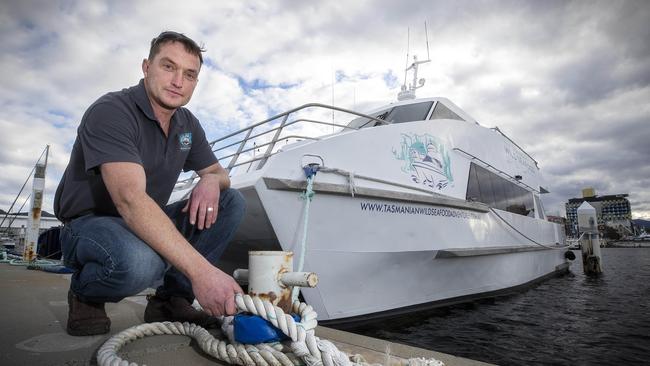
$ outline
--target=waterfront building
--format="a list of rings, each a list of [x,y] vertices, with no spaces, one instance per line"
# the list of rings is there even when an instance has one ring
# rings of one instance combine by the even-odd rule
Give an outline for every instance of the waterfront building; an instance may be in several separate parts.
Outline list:
[[[583,202],[587,201],[595,208],[597,215],[597,221],[599,233],[603,236],[609,231],[614,230],[621,236],[625,236],[633,234],[632,218],[630,202],[627,198],[629,194],[618,194],[598,196],[593,188],[587,188],[582,190],[582,198],[570,198],[565,204],[566,210],[566,216],[568,223],[568,230],[567,234],[574,237],[578,235],[577,213],[577,209]]]
[[[551,213],[547,213],[547,220],[561,225],[564,229],[565,235],[570,236],[571,231],[570,228],[570,221],[569,221],[564,217],[560,216],[559,212],[555,212]]]
[[[28,212],[12,213],[7,214],[4,210],[0,210],[0,244],[2,245],[19,248],[23,246],[25,239],[26,228],[28,224]],[[45,211],[43,211],[40,219],[39,232],[42,233],[50,228],[62,225],[62,223],[53,215]]]

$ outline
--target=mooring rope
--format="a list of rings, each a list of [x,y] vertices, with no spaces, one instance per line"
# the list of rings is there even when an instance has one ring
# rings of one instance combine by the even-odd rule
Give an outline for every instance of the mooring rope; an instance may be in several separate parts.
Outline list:
[[[232,317],[224,318],[223,333],[228,336],[229,341],[218,339],[213,336],[205,329],[195,324],[175,322],[167,322],[143,324],[129,328],[111,337],[98,351],[97,358],[99,366],[138,366],[119,357],[117,353],[121,347],[134,340],[148,336],[168,334],[175,335],[185,335],[195,339],[202,350],[217,359],[231,364],[250,366],[369,366],[360,355],[349,356],[337,348],[333,343],[315,336],[314,330],[317,325],[317,314],[312,307],[298,300],[298,286],[292,290],[292,312],[300,316],[300,321],[296,321],[290,314],[286,314],[282,309],[265,300],[247,295],[236,294],[235,301],[239,311],[257,315],[266,320],[288,337],[290,341],[249,345],[245,345],[235,341]],[[302,196],[306,201],[303,215],[304,220],[298,271],[302,271],[306,249],[310,204],[315,193],[313,189],[314,176],[322,167],[310,167],[305,172],[307,176],[307,187]],[[406,361],[409,366],[445,366],[442,362],[436,359],[412,358]],[[351,194],[354,195],[354,174],[337,170],[328,169],[327,171],[347,175],[350,181]]]
[[[303,213],[303,229],[302,236],[300,244],[300,252],[298,265],[297,272],[302,272],[304,265],[304,261],[306,254],[307,240],[307,236],[309,219],[310,205],[315,193],[313,189],[313,183],[316,172],[312,174],[307,175],[307,186],[305,192],[301,196],[305,201],[305,207]],[[299,296],[300,288],[296,285],[292,290],[291,296],[293,302],[297,301]]]
[[[512,225],[495,211],[491,206],[490,208],[491,212],[492,212],[502,221],[516,232],[522,236],[526,239],[539,246],[549,249],[556,249],[561,248],[568,247],[568,245],[560,246],[561,245],[555,246],[550,246],[542,244],[534,240],[523,233]]]
[[[61,261],[50,260],[42,259],[36,259],[32,261],[25,261],[22,256],[17,255],[9,253],[6,251],[0,251],[0,263],[7,263],[11,265],[20,266],[37,266],[41,267],[50,266],[56,266],[61,265]]]
[[[137,364],[120,358],[117,353],[121,347],[134,340],[148,336],[166,334],[190,336],[196,340],[200,348],[209,355],[229,364],[251,366],[295,366],[299,365],[316,366],[368,366],[358,355],[351,357],[339,350],[333,343],[315,336],[314,331],[317,325],[317,314],[310,305],[297,301],[293,303],[292,311],[300,315],[301,321],[295,321],[291,315],[287,314],[280,308],[265,300],[247,295],[238,294],[235,299],[239,311],[255,314],[270,322],[284,333],[291,340],[281,343],[248,345],[217,339],[206,330],[196,324],[172,322],[142,324],[125,330],[115,335],[103,344],[96,355],[99,366],[137,366]],[[442,362],[435,359],[414,358],[407,360],[408,365],[429,366],[445,366]]]

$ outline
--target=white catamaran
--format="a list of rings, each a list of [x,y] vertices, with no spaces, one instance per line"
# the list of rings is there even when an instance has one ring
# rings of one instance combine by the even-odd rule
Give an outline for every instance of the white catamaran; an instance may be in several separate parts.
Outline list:
[[[415,99],[418,60],[409,67],[414,73],[414,81],[409,88],[403,87],[398,101],[364,114],[320,104],[308,104],[278,115],[214,141],[212,145],[221,162],[230,169],[232,185],[243,193],[247,201],[247,214],[224,258],[228,269],[245,268],[248,250],[292,250],[298,258],[304,253],[304,270],[316,272],[320,280],[316,288],[302,290],[302,296],[319,313],[319,321],[330,323],[364,320],[490,296],[534,283],[555,273],[568,270],[563,227],[546,219],[539,195],[547,192],[543,187],[537,162],[521,148],[497,129],[486,128],[446,98]],[[305,111],[319,110],[347,112],[353,117],[346,126],[303,117]],[[340,132],[306,136],[303,131],[310,125],[339,126]],[[185,196],[193,186],[196,176],[178,182],[172,201]],[[312,178],[314,195],[309,205],[303,194],[308,184],[304,167],[318,171]]]

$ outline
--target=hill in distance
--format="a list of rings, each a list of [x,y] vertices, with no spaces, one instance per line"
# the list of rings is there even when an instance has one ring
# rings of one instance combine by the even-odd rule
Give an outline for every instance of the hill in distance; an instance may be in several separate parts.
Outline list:
[[[636,226],[646,228],[646,229],[650,228],[650,222],[649,220],[637,219],[633,219],[632,221]]]

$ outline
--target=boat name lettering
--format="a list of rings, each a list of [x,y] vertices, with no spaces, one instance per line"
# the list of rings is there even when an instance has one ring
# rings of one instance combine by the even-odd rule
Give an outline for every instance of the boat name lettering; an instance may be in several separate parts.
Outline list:
[[[535,173],[535,169],[532,163],[529,158],[519,151],[513,148],[506,145],[504,148],[506,155],[510,157],[514,161],[515,161],[527,169],[527,171],[534,174]]]
[[[405,205],[378,203],[364,202],[360,202],[360,206],[362,211],[399,214],[417,215],[436,216],[470,219],[478,219],[480,218],[478,214],[471,212],[464,211],[446,208],[418,207]]]

